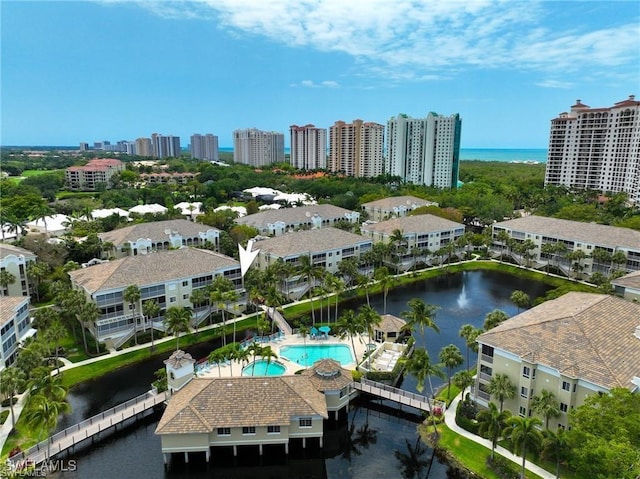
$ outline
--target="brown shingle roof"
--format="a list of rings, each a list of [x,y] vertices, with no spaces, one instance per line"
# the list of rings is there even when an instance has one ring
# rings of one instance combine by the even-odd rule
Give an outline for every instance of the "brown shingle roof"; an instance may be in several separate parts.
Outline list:
[[[546,217],[531,215],[494,224],[494,226],[524,232],[540,234],[562,239],[586,243],[611,248],[624,247],[640,251],[640,231],[625,228]]]
[[[211,229],[218,230],[214,227],[181,219],[170,220],[144,223],[137,224],[98,234],[98,235],[103,242],[110,242],[116,245],[121,245],[129,241],[136,241],[141,238],[148,239],[154,242],[168,241],[169,237],[168,231],[176,231],[184,238],[188,238],[197,237],[200,232],[205,232]]]
[[[371,243],[371,240],[359,235],[331,227],[319,229],[299,231],[285,234],[274,238],[258,241],[254,245],[254,249],[260,249],[262,254],[268,253],[283,257],[293,255],[298,255],[331,250],[359,245],[363,243]]]
[[[341,367],[338,361],[331,359],[322,359],[314,363],[312,367],[303,371],[301,374],[309,379],[317,390],[322,392],[329,391],[338,391],[345,387],[353,381],[351,372]]]
[[[396,218],[376,223],[367,224],[362,226],[362,231],[370,232],[374,232],[391,235],[395,229],[401,230],[404,234],[419,233],[427,233],[445,231],[460,228],[464,228],[463,224],[459,223],[429,214],[419,215]]]
[[[621,286],[627,288],[640,289],[640,271],[635,271],[619,278],[612,280],[611,283],[616,286]]]
[[[319,215],[323,220],[332,219],[345,219],[345,214],[351,213],[351,211],[337,206],[326,204],[292,208],[282,208],[275,210],[267,210],[236,219],[236,223],[247,225],[260,229],[266,228],[268,224],[272,224],[278,221],[282,221],[286,224],[303,224],[311,221],[311,217],[315,214]]]
[[[507,320],[495,328],[479,336],[478,342],[513,353],[525,360],[550,367],[569,377],[580,378],[609,389],[616,387],[630,388],[634,376],[640,377],[640,339],[634,336],[636,327],[640,325],[640,305],[613,296],[585,293],[571,292],[557,299],[546,302]]]
[[[7,322],[15,316],[15,309],[19,307],[24,301],[28,302],[29,298],[22,296],[0,296],[0,326],[4,325]]]
[[[391,332],[398,332],[406,325],[406,321],[400,318],[390,314],[385,314],[381,316],[381,321],[379,325],[374,328],[381,331],[386,333]]]
[[[153,252],[145,255],[131,256],[69,272],[72,282],[84,288],[90,293],[105,289],[125,287],[134,284],[140,286],[165,282],[200,275],[209,274],[221,269],[240,267],[239,262],[227,256],[207,250],[192,248],[183,248],[176,250]]]
[[[363,207],[380,209],[384,211],[391,211],[395,207],[417,205],[418,207],[423,206],[435,205],[438,204],[428,200],[406,195],[408,196],[398,196],[385,198],[362,204]]]
[[[156,429],[156,434],[168,434],[202,432],[210,432],[219,427],[234,427],[280,425],[289,425],[293,416],[315,416],[328,417],[324,395],[317,391],[309,379],[301,375],[292,376],[264,377],[208,378],[197,378],[192,380],[172,397]]]
[[[4,244],[0,244],[0,259],[4,258],[10,255],[14,255],[18,256],[23,255],[27,258],[33,258],[37,256],[32,252],[23,248],[19,247],[10,244],[6,244],[2,243]]]

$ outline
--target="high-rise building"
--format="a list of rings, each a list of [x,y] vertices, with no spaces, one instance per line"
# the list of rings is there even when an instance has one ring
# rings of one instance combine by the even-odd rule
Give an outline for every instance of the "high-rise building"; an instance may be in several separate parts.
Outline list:
[[[441,188],[456,188],[458,180],[461,127],[461,119],[457,113],[447,117],[431,112],[424,118],[412,118],[403,114],[391,118],[387,125],[387,158],[385,170],[392,175],[398,176],[408,182]]]
[[[235,130],[233,134],[234,138],[234,162],[256,166],[262,166],[277,162],[284,162],[284,133],[272,131],[263,131],[253,128],[251,129]]]
[[[336,121],[329,131],[329,154],[328,169],[334,172],[341,172],[349,176],[362,177],[374,177],[384,173],[384,125],[371,122],[364,122],[358,119],[349,124],[342,121]]]
[[[174,158],[180,157],[181,153],[180,142],[180,138],[172,135],[164,136],[153,132],[151,140],[153,151],[153,156],[159,158],[176,157]]]
[[[199,134],[193,134],[190,139],[190,150],[192,158],[213,161],[219,161],[218,137],[212,134],[207,134],[203,135]]]
[[[298,169],[310,170],[317,169],[325,169],[327,162],[327,144],[326,137],[327,133],[326,129],[318,128],[311,124],[303,126],[294,125],[290,126],[290,161],[291,165]]]
[[[151,139],[142,137],[135,140],[135,151],[137,155],[142,156],[149,157],[153,156],[153,149]]]
[[[621,101],[608,108],[592,108],[578,100],[571,108],[569,112],[561,112],[557,118],[551,120],[551,125],[545,179],[545,185],[561,185],[571,188],[590,189],[602,192],[626,192],[634,203],[640,202],[640,102],[635,100],[635,95],[630,95],[628,99]]]
[[[79,151],[83,152],[84,151],[88,151],[89,149],[89,144],[86,142],[80,142],[79,147]]]
[[[65,176],[66,185],[72,190],[96,191],[102,188],[111,188],[110,180],[114,175],[119,173],[124,170],[124,164],[120,161],[116,159],[99,158],[90,160],[85,166],[73,166],[66,169]]]

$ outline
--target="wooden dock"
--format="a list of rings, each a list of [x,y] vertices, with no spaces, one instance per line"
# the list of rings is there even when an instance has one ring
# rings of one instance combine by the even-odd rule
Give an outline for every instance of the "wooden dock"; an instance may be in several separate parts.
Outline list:
[[[382,399],[386,399],[424,411],[431,413],[432,406],[435,414],[441,414],[445,412],[446,405],[442,401],[432,400],[424,396],[407,391],[363,378],[360,382],[353,382],[353,387],[362,392],[373,395]]]
[[[99,433],[114,428],[131,418],[139,418],[144,416],[146,412],[165,402],[168,398],[167,392],[157,393],[151,391],[94,416],[55,434],[49,438],[24,451],[8,458],[15,465],[36,465],[88,439],[94,439]]]

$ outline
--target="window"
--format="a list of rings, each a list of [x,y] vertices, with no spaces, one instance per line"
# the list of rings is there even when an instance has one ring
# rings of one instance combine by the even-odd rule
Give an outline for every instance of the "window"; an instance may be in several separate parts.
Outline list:
[[[170,297],[170,303],[172,303],[176,302],[176,297]]]
[[[534,368],[532,372],[532,379],[535,379],[536,377],[536,369]]]
[[[230,428],[222,427],[224,428],[217,428],[217,435],[220,436],[230,436],[231,434]]]
[[[251,426],[249,427],[243,427],[242,430],[242,434],[245,435],[255,434],[255,426]]]
[[[312,419],[310,418],[300,418],[299,421],[299,427],[302,428],[307,428],[312,427]]]
[[[524,387],[521,387],[521,397],[526,398],[528,397],[528,388]]]
[[[524,366],[523,369],[523,374],[522,372],[523,377],[528,378],[530,377],[530,367]]]
[[[520,406],[519,409],[519,416],[524,417],[526,416],[526,408],[522,406]]]
[[[570,383],[565,381],[563,381],[562,384],[562,389],[566,391],[570,391]]]
[[[188,300],[189,298],[189,294],[183,294],[183,300]]]
[[[560,405],[560,411],[566,413],[568,410],[568,405],[566,404],[561,402]]]
[[[279,434],[280,432],[280,426],[278,425],[276,426],[268,426],[267,428],[267,432],[270,434]]]
[[[572,392],[575,393],[576,391],[577,385],[575,382],[573,385],[573,388]]]
[[[184,287],[188,286],[189,282],[188,280],[184,280],[186,281],[182,281],[182,286]]]

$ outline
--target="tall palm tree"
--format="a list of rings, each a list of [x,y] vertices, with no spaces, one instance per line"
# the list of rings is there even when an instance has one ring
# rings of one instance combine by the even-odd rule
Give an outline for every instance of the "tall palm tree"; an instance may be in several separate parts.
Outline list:
[[[553,393],[545,389],[543,389],[540,393],[534,396],[532,400],[531,406],[534,411],[545,418],[545,429],[549,429],[549,422],[551,418],[559,417],[561,413],[558,399]]]
[[[55,427],[59,416],[64,413],[69,413],[71,410],[69,403],[64,400],[59,400],[41,395],[36,395],[31,398],[28,408],[25,412],[26,423],[36,430],[40,431],[40,439],[47,436]],[[50,455],[50,441],[47,446],[47,459]]]
[[[530,417],[524,418],[516,416],[510,418],[507,423],[507,427],[503,431],[505,437],[509,439],[511,443],[512,451],[519,450],[522,458],[521,479],[525,479],[526,467],[526,456],[528,451],[539,451],[541,447],[543,437],[541,432],[537,427],[542,425],[542,421],[536,417]]]
[[[364,289],[367,302],[367,305],[370,306],[369,286],[371,282],[371,280],[367,275],[361,274],[357,274],[356,279],[356,284],[359,290],[359,288],[360,288]]]
[[[4,269],[0,271],[0,286],[3,288],[0,292],[3,295],[8,295],[8,291],[6,294],[5,292],[10,284],[14,284],[16,282],[16,278],[13,274],[8,271]]]
[[[465,324],[460,328],[459,332],[459,336],[465,339],[466,345],[466,358],[467,368],[471,367],[470,366],[470,361],[469,357],[470,349],[474,349],[474,351],[477,351],[477,345],[476,340],[482,330],[476,328],[470,324]]]
[[[88,349],[85,329],[87,328],[89,324],[95,323],[100,315],[100,311],[96,304],[89,302],[85,301],[79,308],[76,313],[82,328],[83,338],[85,350],[88,354]],[[97,337],[95,341],[96,345],[96,353],[99,354],[99,342]]]
[[[547,263],[546,268],[547,274],[549,274],[549,267],[554,254],[556,250],[555,243],[543,243],[540,248],[541,255],[544,255],[546,259]]]
[[[36,298],[36,302],[40,300],[39,287],[42,280],[46,277],[50,270],[50,266],[46,263],[39,261],[32,261],[27,264],[26,270],[27,276],[30,281],[31,290],[34,294]]]
[[[192,311],[188,308],[184,307],[172,306],[167,309],[164,321],[166,330],[171,334],[176,336],[176,352],[179,348],[179,339],[180,333],[187,333],[189,330],[189,325],[191,321]]]
[[[225,305],[225,309],[228,309],[230,304],[233,304],[237,302],[240,296],[236,289],[233,288],[228,291],[224,293],[223,297]],[[233,322],[233,342],[236,343],[236,334],[237,322],[235,319]],[[234,311],[236,307],[234,304]]]
[[[222,363],[226,360],[225,353],[222,347],[218,348],[210,353],[207,358],[210,363],[214,363],[218,366],[219,377],[221,377],[221,363]]]
[[[474,380],[473,375],[470,371],[466,370],[462,370],[453,375],[452,380],[457,387],[461,389],[461,395],[464,401],[465,397],[465,390],[470,387],[474,384]]]
[[[308,293],[309,295],[312,312],[312,322],[315,326],[315,310],[313,300],[313,288],[315,280],[318,276],[321,269],[313,264],[312,259],[310,255],[304,255],[299,257],[299,271],[302,276],[304,276],[309,287]]]
[[[364,332],[364,326],[356,315],[353,310],[346,310],[340,317],[336,325],[338,335],[341,337],[349,337],[351,341],[354,356],[356,363],[356,370],[357,368],[358,360],[354,341],[354,337]]]
[[[48,398],[52,398],[61,401],[65,399],[68,390],[62,385],[62,377],[59,375],[52,375],[49,367],[43,366],[37,367],[35,373],[29,381],[28,384],[31,396],[42,395]]]
[[[439,308],[438,306],[427,304],[421,299],[415,298],[408,301],[409,311],[401,312],[401,316],[408,321],[405,328],[411,331],[418,327],[423,335],[426,328],[430,328],[439,334],[439,329],[435,321],[436,312]]]
[[[410,358],[404,360],[407,372],[416,378],[417,383],[416,388],[418,392],[422,392],[426,381],[429,381],[431,397],[435,397],[433,387],[431,383],[431,376],[435,376],[444,379],[445,376],[438,364],[433,364],[426,349],[422,348],[416,348]],[[435,422],[433,419],[433,408],[428,395],[426,396],[429,403],[429,412],[434,429],[434,435],[438,434]]]
[[[519,314],[521,309],[525,309],[529,307],[531,300],[528,294],[520,290],[516,290],[511,294],[510,299],[514,304],[517,308]]]
[[[150,320],[151,338],[151,351],[155,350],[154,339],[154,324],[153,319],[159,317],[161,310],[160,306],[155,299],[144,301],[142,309],[144,316]]]
[[[499,438],[504,430],[507,426],[507,422],[511,415],[510,411],[499,411],[495,403],[490,402],[487,409],[479,412],[477,416],[478,426],[478,432],[481,436],[486,437],[492,442],[491,459],[494,459],[496,445]]]
[[[53,342],[54,346],[54,354],[56,365],[57,370],[57,374],[60,375],[59,354],[59,346],[60,340],[67,336],[67,331],[60,320],[56,317],[51,324],[45,331],[45,336],[47,340]]]
[[[343,291],[345,287],[345,283],[343,279],[337,276],[332,274],[328,274],[327,276],[330,290],[333,292],[335,301],[334,322],[337,322],[338,318],[338,308],[340,300],[340,295]]]
[[[394,282],[394,279],[391,275],[387,267],[382,266],[375,270],[374,277],[378,282],[383,292],[383,314],[386,314],[387,308],[387,299],[389,291]]]
[[[4,396],[9,398],[9,402],[12,420],[12,427],[15,428],[15,423],[14,404],[13,397],[26,386],[26,378],[24,372],[16,367],[12,366],[9,366],[0,371],[0,393]]]
[[[567,460],[570,454],[570,445],[565,433],[565,430],[560,428],[556,432],[546,429],[543,433],[543,438],[541,450],[541,455],[542,457],[556,462],[556,479],[559,479],[560,475],[560,466],[562,462]]]
[[[511,381],[508,375],[504,374],[495,374],[490,381],[487,387],[487,392],[491,395],[496,396],[500,403],[500,413],[503,409],[503,404],[505,399],[511,399],[515,397],[516,387]]]
[[[489,313],[485,316],[485,320],[483,326],[485,331],[492,329],[500,324],[504,321],[508,319],[509,317],[505,312],[498,309],[495,309]]]
[[[222,317],[222,326],[223,334],[222,341],[223,345],[226,345],[226,310],[225,310],[227,295],[225,294],[233,289],[233,283],[229,280],[218,275],[214,280],[211,286],[210,301],[215,304],[217,309],[221,311]]]
[[[449,344],[441,349],[439,353],[439,358],[440,362],[447,370],[448,383],[447,398],[448,402],[450,398],[451,380],[453,369],[464,363],[464,359],[458,347],[453,344]]]
[[[123,292],[123,299],[129,303],[129,309],[132,313],[133,317],[134,333],[135,344],[137,344],[138,318],[137,311],[138,309],[137,304],[141,298],[141,292],[138,286],[134,284],[130,284],[132,285],[127,286]]]
[[[375,309],[368,305],[364,305],[359,308],[357,320],[367,332],[370,342],[374,342],[373,333],[373,328],[380,325],[382,319],[379,313]],[[369,370],[370,368],[370,362],[371,354],[367,354],[368,365]]]

